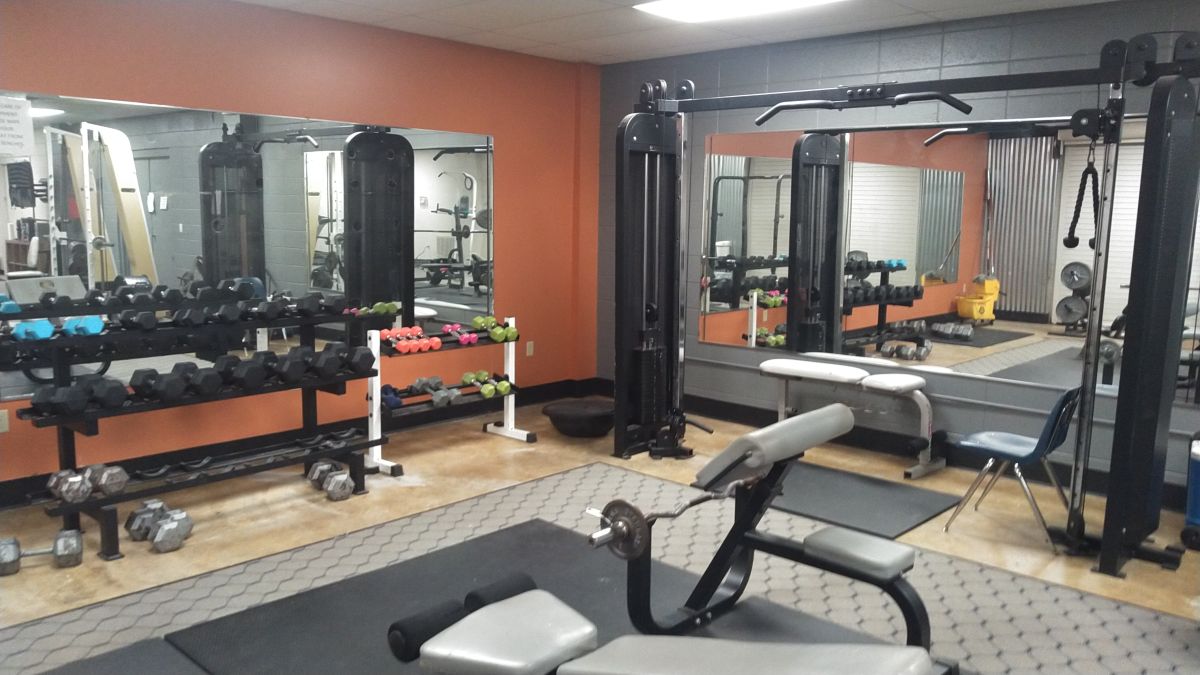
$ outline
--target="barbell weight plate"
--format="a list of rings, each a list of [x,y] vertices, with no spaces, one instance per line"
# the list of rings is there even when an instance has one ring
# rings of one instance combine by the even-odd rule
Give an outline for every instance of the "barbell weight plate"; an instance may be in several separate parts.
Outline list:
[[[1065,324],[1072,324],[1081,321],[1086,317],[1088,310],[1087,301],[1081,297],[1075,296],[1069,296],[1061,299],[1057,304],[1055,308],[1055,315],[1059,322]]]
[[[1060,272],[1060,279],[1064,286],[1073,291],[1084,291],[1084,294],[1089,291],[1092,284],[1092,271],[1089,265],[1085,263],[1076,261],[1066,264]]]
[[[603,510],[602,517],[608,526],[622,533],[609,543],[609,549],[618,557],[625,560],[635,559],[643,555],[649,546],[650,536],[649,526],[642,512],[631,504],[622,500],[615,500],[608,503]]]

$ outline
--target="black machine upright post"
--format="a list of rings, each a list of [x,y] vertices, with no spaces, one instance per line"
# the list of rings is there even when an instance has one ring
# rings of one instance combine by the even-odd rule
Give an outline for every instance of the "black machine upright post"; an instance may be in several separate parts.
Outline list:
[[[345,249],[346,265],[345,292],[350,305],[366,305],[381,301],[397,301],[401,304],[400,317],[404,325],[414,325],[414,280],[413,275],[414,221],[414,158],[412,146],[405,137],[380,130],[354,132],[346,141],[344,151],[345,229]]]
[[[239,133],[224,135],[222,140],[205,145],[200,151],[200,175],[203,272],[206,281],[215,285],[219,280],[240,277],[266,278],[263,176],[263,158],[251,143],[241,138]]]
[[[840,137],[823,134],[804,134],[794,145],[792,159],[789,274],[788,278],[787,349],[799,352],[815,351],[840,352],[841,335],[840,286],[844,267],[840,251],[840,224],[841,168],[845,150]]]
[[[1154,86],[1147,126],[1132,264],[1137,273],[1131,276],[1122,369],[1114,430],[1109,489],[1098,570],[1115,576],[1129,557],[1146,557],[1145,541],[1159,526],[1170,417],[1176,384],[1177,368],[1197,210],[1197,189],[1200,178],[1200,121],[1197,117],[1197,89],[1184,77],[1162,77]],[[1178,565],[1178,555],[1162,550],[1157,562]]]
[[[616,305],[615,320],[615,409],[614,456],[625,457],[644,451],[655,457],[689,457],[693,452],[682,445],[686,420],[682,410],[683,383],[682,276],[686,261],[683,232],[679,216],[679,116],[648,112],[654,100],[663,96],[666,84],[660,81],[643,84],[638,111],[622,120],[617,137]],[[691,82],[684,82],[679,89],[680,95],[690,95]]]

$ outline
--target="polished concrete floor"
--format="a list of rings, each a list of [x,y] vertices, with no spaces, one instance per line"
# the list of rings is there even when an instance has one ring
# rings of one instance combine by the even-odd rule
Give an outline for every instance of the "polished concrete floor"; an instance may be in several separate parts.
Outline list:
[[[166,495],[169,506],[188,510],[197,523],[195,533],[181,551],[155,555],[143,544],[123,540],[124,559],[106,563],[94,555],[100,541],[94,527],[84,535],[87,549],[83,566],[55,570],[46,557],[28,559],[18,575],[0,579],[0,627],[21,623],[263,557],[591,463],[603,462],[679,483],[689,483],[703,463],[749,427],[706,419],[718,431],[711,436],[690,430],[689,439],[698,453],[693,459],[654,461],[643,455],[626,461],[610,457],[611,439],[570,439],[557,434],[534,406],[519,409],[518,425],[538,433],[539,443],[526,444],[480,433],[482,418],[459,420],[397,433],[384,451],[385,457],[404,463],[404,478],[369,477],[370,494],[332,503],[302,480],[295,469],[282,469]],[[901,542],[1193,620],[1200,619],[1200,557],[1188,553],[1180,570],[1172,572],[1138,561],[1128,563],[1124,580],[1090,572],[1091,560],[1054,554],[1042,538],[1015,481],[1003,479],[978,511],[967,508],[948,534],[941,531],[949,512],[901,536]],[[908,460],[857,449],[832,446],[810,450],[805,461],[898,481]],[[0,534],[19,537],[25,546],[35,547],[51,541],[58,524],[37,509],[30,508],[0,513]],[[917,482],[921,487],[956,494],[964,492],[974,472],[949,468]],[[1036,495],[1050,521],[1062,521],[1063,513],[1049,486],[1035,486]],[[1182,515],[1165,513],[1159,541],[1177,541]],[[1103,500],[1095,497],[1087,503],[1092,517],[1102,516]]]

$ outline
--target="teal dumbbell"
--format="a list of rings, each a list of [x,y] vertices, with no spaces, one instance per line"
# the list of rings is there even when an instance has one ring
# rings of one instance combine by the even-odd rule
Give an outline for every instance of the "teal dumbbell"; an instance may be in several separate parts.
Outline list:
[[[22,341],[42,340],[50,338],[54,332],[54,326],[48,320],[40,319],[41,320],[24,321],[17,324],[13,327],[12,335],[16,339]]]
[[[19,304],[9,299],[6,299],[0,302],[0,314],[16,314],[22,311]]]
[[[66,320],[62,327],[63,332],[68,335],[91,336],[100,334],[104,329],[106,324],[100,316],[94,315],[79,317],[74,317]]]

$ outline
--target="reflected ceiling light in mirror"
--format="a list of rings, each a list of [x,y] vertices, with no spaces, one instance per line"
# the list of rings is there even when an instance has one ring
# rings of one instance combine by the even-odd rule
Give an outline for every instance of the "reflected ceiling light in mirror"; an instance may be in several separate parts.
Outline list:
[[[64,114],[65,111],[60,109],[44,107],[31,107],[29,113],[31,118],[45,118],[52,117]]]
[[[699,23],[761,16],[840,2],[845,0],[657,0],[634,5],[634,9],[672,20],[689,23]]]

